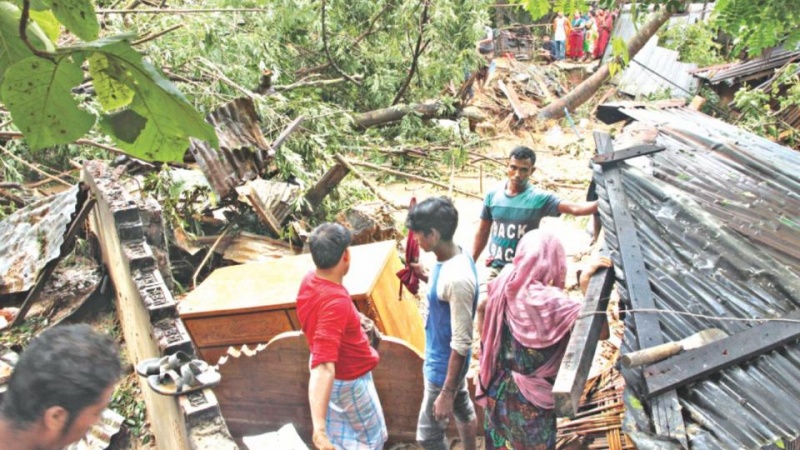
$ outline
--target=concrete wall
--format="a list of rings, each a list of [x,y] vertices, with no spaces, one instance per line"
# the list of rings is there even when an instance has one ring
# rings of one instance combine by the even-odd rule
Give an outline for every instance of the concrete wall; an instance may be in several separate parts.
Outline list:
[[[160,211],[152,211],[152,201],[143,215],[135,199],[117,182],[109,167],[102,162],[90,161],[84,167],[84,178],[98,201],[90,218],[91,228],[99,240],[103,261],[116,289],[116,305],[130,361],[134,366],[139,360],[173,353],[179,350],[195,354],[190,338],[176,312],[176,303],[162,274],[153,251],[148,241],[163,234],[163,227],[159,232]],[[190,449],[238,449],[221,416],[215,395],[210,388],[179,397],[163,396],[152,391],[144,377],[139,377],[152,433],[159,449],[169,450]]]

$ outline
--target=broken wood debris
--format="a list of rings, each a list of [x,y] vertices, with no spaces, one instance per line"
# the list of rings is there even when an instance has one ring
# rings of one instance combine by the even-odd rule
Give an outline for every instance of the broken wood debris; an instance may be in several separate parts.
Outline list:
[[[236,187],[236,192],[248,202],[264,224],[268,226],[275,235],[280,236],[283,225],[301,194],[301,188],[296,185],[278,181],[259,179],[248,181],[244,186]]]

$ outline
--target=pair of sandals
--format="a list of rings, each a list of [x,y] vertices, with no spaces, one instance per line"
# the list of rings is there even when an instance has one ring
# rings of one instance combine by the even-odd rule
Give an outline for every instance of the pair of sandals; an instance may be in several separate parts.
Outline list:
[[[136,370],[139,375],[147,377],[149,386],[156,392],[163,395],[178,396],[217,385],[221,379],[221,375],[205,361],[194,359],[183,351],[179,351],[173,354],[158,358],[151,358],[143,360],[136,366]]]

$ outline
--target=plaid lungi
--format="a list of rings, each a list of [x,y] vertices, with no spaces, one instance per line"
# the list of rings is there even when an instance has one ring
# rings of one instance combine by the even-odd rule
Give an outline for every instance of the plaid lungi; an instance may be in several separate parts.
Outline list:
[[[357,379],[345,381],[339,380],[334,380],[326,421],[327,435],[337,450],[381,450],[388,437],[388,434],[381,405],[374,384],[371,371]]]

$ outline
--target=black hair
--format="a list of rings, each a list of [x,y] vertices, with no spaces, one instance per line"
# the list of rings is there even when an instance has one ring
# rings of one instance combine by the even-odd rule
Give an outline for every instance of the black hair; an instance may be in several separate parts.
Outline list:
[[[351,232],[345,227],[337,223],[324,223],[315,228],[310,235],[309,240],[310,251],[314,262],[317,268],[322,269],[328,269],[334,267],[341,259],[344,252],[351,242]]]
[[[409,213],[406,220],[406,227],[410,230],[426,234],[430,233],[432,229],[438,230],[443,241],[451,241],[458,224],[458,212],[450,199],[446,197],[431,197],[416,205]]]
[[[119,380],[121,373],[121,363],[116,345],[108,335],[95,332],[88,324],[58,326],[44,331],[26,347],[16,364],[0,409],[0,414],[19,428],[24,429],[41,418],[48,407],[59,406],[64,408],[69,414],[64,432],[69,429],[72,423],[83,410],[101,400],[101,395]]]
[[[532,165],[535,165],[536,161],[536,155],[534,151],[530,148],[525,146],[517,146],[512,149],[509,155],[509,159],[512,158],[522,160],[527,159],[531,160]]]

